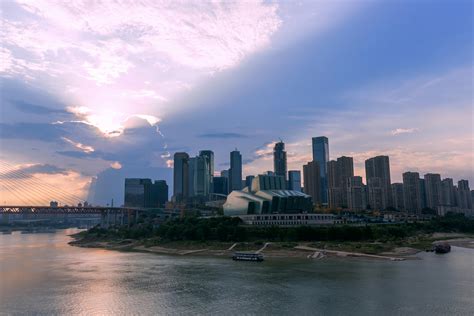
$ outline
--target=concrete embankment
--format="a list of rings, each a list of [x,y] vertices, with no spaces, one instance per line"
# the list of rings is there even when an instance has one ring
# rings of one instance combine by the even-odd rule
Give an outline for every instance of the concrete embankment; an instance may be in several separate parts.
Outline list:
[[[401,257],[386,256],[369,254],[353,252],[340,251],[323,249],[315,248],[307,246],[296,246],[295,249],[315,252],[319,252],[328,254],[332,254],[341,257],[363,257],[375,259],[379,259],[395,261],[401,261],[406,259]]]

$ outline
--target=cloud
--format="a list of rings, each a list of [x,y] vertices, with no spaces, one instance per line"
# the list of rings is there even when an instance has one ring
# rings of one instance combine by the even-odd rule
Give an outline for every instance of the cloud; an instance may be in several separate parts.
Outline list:
[[[35,140],[39,140],[47,142],[54,142],[58,141],[61,137],[67,133],[64,129],[60,126],[44,123],[14,123],[12,124],[0,123],[0,139],[14,139]]]
[[[188,90],[217,72],[234,67],[248,57],[270,46],[272,36],[280,29],[282,21],[278,14],[278,4],[259,0],[240,2],[206,2],[198,1],[176,2],[145,1],[135,2],[100,2],[80,1],[72,2],[28,1],[17,0],[5,7],[1,17],[2,27],[0,33],[3,76],[19,78],[32,82],[79,107],[86,107],[90,109],[89,117],[97,119],[94,124],[104,131],[113,133],[113,127],[130,115],[137,114],[156,115],[179,110],[183,108],[165,106],[169,101],[175,99],[178,93]]]
[[[15,106],[15,107],[24,112],[34,114],[40,115],[57,114],[68,114],[68,112],[62,109],[55,109],[40,105],[34,104],[29,103],[21,100],[12,100],[9,102]]]
[[[72,141],[71,139],[64,137],[62,137],[63,140],[70,144],[79,149],[85,153],[87,153],[85,154],[91,153],[95,151],[93,147],[91,146],[85,145],[81,143]]]
[[[110,164],[110,166],[111,168],[116,169],[121,169],[122,167],[122,165],[117,161],[116,161]]]
[[[233,138],[247,138],[248,136],[244,134],[228,132],[222,132],[220,133],[207,133],[198,135],[198,137],[205,138],[228,139]]]
[[[391,135],[396,136],[396,135],[405,134],[410,134],[418,131],[420,129],[416,128],[398,128],[391,131]]]
[[[53,165],[47,164],[35,164],[27,165],[13,166],[2,164],[0,175],[0,179],[13,179],[18,180],[30,178],[36,174],[60,174],[67,175],[67,170]]]

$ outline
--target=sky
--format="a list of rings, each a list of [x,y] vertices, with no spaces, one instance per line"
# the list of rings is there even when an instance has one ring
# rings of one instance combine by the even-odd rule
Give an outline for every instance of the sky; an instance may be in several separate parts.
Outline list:
[[[0,103],[0,204],[39,204],[55,199],[64,204],[86,199],[94,204],[123,203],[124,177],[142,177],[167,180],[172,194],[172,155],[179,150],[196,156],[200,150],[209,149],[215,151],[215,165],[218,172],[229,167],[229,152],[236,148],[242,152],[244,177],[273,169],[272,150],[274,142],[281,139],[286,143],[289,170],[300,170],[311,158],[311,137],[324,135],[329,138],[330,160],[343,155],[354,157],[355,175],[364,176],[364,159],[383,154],[390,157],[392,182],[401,181],[402,172],[438,173],[455,180],[468,179],[474,187],[473,40],[473,3],[461,0],[373,1],[368,0],[304,1],[121,1],[39,1],[7,0],[0,3]]]

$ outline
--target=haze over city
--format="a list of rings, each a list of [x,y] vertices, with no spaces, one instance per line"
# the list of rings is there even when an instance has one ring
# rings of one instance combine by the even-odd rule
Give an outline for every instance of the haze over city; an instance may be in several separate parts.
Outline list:
[[[389,155],[392,182],[401,182],[402,172],[439,173],[444,177],[474,181],[472,82],[472,5],[470,1],[390,2],[363,1],[303,2],[157,3],[153,1],[136,3],[78,3],[5,1],[1,5],[1,89],[0,142],[3,179],[10,179],[16,171],[15,184],[27,186],[30,174],[54,187],[68,187],[68,192],[96,204],[123,203],[124,177],[139,177],[166,180],[172,186],[172,157],[175,152],[188,152],[191,156],[206,148],[215,152],[215,172],[229,168],[229,152],[238,147],[243,159],[243,176],[254,175],[273,169],[273,146],[280,138],[285,142],[288,159],[288,170],[300,170],[311,158],[311,137],[324,135],[330,139],[330,159],[345,155],[354,158],[355,175],[365,177],[364,160],[379,155]],[[20,202],[11,190],[1,192],[2,203],[13,204]]]

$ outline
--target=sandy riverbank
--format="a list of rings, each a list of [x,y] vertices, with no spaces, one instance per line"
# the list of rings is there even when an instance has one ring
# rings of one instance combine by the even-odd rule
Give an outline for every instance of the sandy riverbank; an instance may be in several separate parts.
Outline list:
[[[134,251],[170,255],[183,256],[188,255],[199,256],[207,256],[230,257],[236,251],[259,252],[263,254],[266,258],[312,258],[335,257],[366,258],[380,260],[400,261],[410,259],[418,259],[416,254],[427,249],[425,242],[423,250],[420,245],[418,248],[408,246],[390,246],[389,244],[377,243],[342,243],[338,244],[330,243],[281,243],[277,242],[273,243],[254,243],[184,242],[174,242],[149,245],[147,241],[125,240],[102,241],[98,240],[84,239],[77,235],[75,235],[76,240],[69,243],[74,246],[92,248],[100,248],[121,251]],[[474,249],[474,238],[464,234],[444,234],[436,233],[428,237],[432,240],[430,243],[434,244],[447,242],[453,246],[469,248]],[[383,245],[384,251],[367,253],[356,250],[365,248],[366,246]]]

